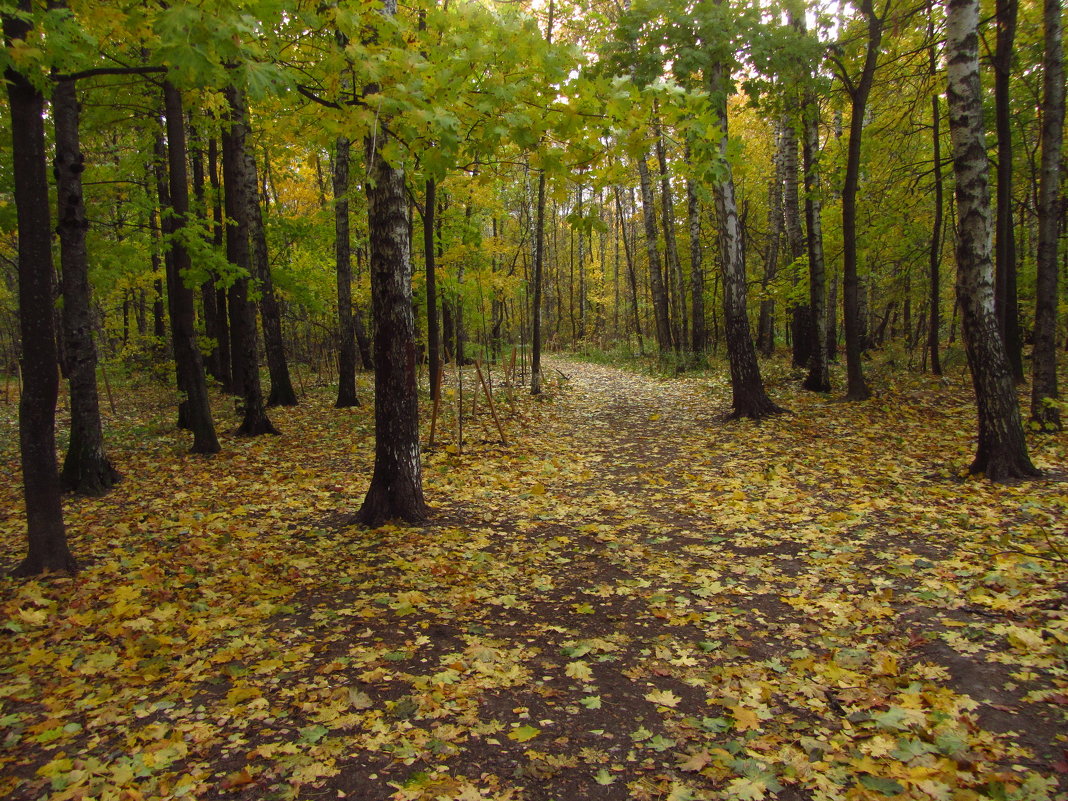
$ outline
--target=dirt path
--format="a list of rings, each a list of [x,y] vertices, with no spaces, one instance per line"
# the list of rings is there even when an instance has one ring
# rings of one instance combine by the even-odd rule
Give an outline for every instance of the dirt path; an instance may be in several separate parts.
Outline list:
[[[772,390],[794,412],[759,425],[721,421],[729,403],[723,379],[662,379],[576,362],[552,361],[546,399],[499,395],[511,443],[496,443],[489,418],[468,422],[465,450],[449,447],[452,426],[443,418],[439,446],[426,454],[425,486],[436,516],[426,528],[387,526],[368,533],[346,525],[369,476],[370,423],[364,410],[337,412],[326,394],[276,414],[285,438],[227,441],[219,458],[193,461],[169,440],[150,448],[141,436],[116,449],[129,478],[107,498],[71,504],[67,514],[87,570],[74,582],[3,586],[8,638],[0,667],[0,724],[7,727],[0,794],[16,799],[92,797],[509,801],[756,799],[1039,799],[1053,796],[1064,771],[1066,679],[1065,571],[1037,556],[1041,529],[1068,511],[1062,484],[1049,482],[1013,488],[957,479],[949,467],[970,410],[954,388],[937,388],[916,404],[915,388],[862,405],[797,394],[782,380]],[[1022,554],[1007,552],[997,540],[1009,526]],[[1047,453],[1063,455],[1063,441],[1046,440]],[[4,528],[12,553],[18,525]]]

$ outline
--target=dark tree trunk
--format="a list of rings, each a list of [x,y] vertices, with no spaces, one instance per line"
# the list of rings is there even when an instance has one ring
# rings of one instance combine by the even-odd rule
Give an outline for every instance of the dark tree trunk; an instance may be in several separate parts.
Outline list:
[[[1052,403],[1059,398],[1057,375],[1057,331],[1058,267],[1057,263],[1059,224],[1061,216],[1060,168],[1065,112],[1065,90],[1060,0],[1044,0],[1044,25],[1045,29],[1041,171],[1039,188],[1036,299],[1031,417],[1043,430],[1060,430],[1062,423],[1058,407]]]
[[[700,209],[695,181],[687,178],[687,206],[690,250],[692,317],[692,326],[691,349],[694,354],[701,354],[707,346],[707,334],[705,322],[704,293],[704,272],[702,255]],[[687,149],[687,160],[690,153]]]
[[[827,330],[826,348],[828,362],[837,362],[838,350],[837,303],[838,287],[838,277],[836,273],[831,278],[826,310]]]
[[[685,349],[685,341],[688,328],[684,277],[675,234],[674,203],[662,129],[657,124],[656,152],[659,170],[661,193],[661,207],[665,238],[665,266],[667,282],[675,284],[670,294],[672,315],[672,337],[675,350],[679,352]]]
[[[440,336],[436,279],[435,246],[436,180],[431,178],[426,180],[423,222],[423,237],[425,268],[428,356],[431,396],[432,401],[438,401],[439,395],[438,376],[441,368],[440,347]]]
[[[345,408],[359,405],[356,389],[356,343],[351,291],[352,275],[351,262],[350,221],[348,197],[349,179],[350,141],[342,135],[336,141],[332,175],[334,203],[336,272],[337,284],[339,336],[338,365],[338,394],[335,407]]]
[[[1009,362],[1016,382],[1023,382],[1022,342],[1020,334],[1015,233],[1012,210],[1013,196],[1013,154],[1011,136],[1012,127],[1010,85],[1015,33],[1017,25],[1018,0],[997,0],[995,18],[997,27],[996,46],[993,62],[994,77],[995,120],[997,136],[997,164],[995,254],[995,307]]]
[[[210,275],[200,286],[203,314],[203,324],[205,337],[213,343],[211,351],[204,359],[206,373],[218,380],[221,373],[220,356],[218,337],[218,306],[214,275]],[[192,183],[197,206],[197,213],[206,224],[210,223],[204,172],[203,156],[198,133],[190,123],[190,159],[192,167]]]
[[[625,258],[630,289],[633,323],[639,346],[639,353],[644,356],[644,344],[638,302],[638,288],[633,254],[632,239],[627,233],[627,226],[623,211],[622,194],[617,186],[615,191],[617,214],[620,227],[620,235],[623,241]]]
[[[245,179],[246,183],[245,200],[247,204],[252,263],[260,295],[259,308],[263,331],[265,351],[271,385],[267,400],[267,406],[295,406],[298,402],[288,368],[281,322],[281,311],[274,289],[269,260],[261,205],[257,166],[252,148],[245,147]]]
[[[225,392],[234,393],[230,346],[229,315],[227,303],[226,290],[219,286],[215,286],[215,303],[216,315],[215,334],[217,346],[218,373],[211,373],[222,385]],[[213,246],[220,252],[224,249],[224,230],[221,187],[219,178],[218,167],[219,154],[217,141],[213,137],[209,140],[208,155],[209,179],[212,191]]]
[[[657,342],[660,352],[665,353],[673,348],[667,297],[658,248],[655,203],[650,176],[644,154],[638,160],[646,243],[648,258]]]
[[[756,419],[784,411],[767,396],[763,385],[755,348],[751,335],[747,312],[745,268],[742,251],[742,232],[737,211],[733,178],[727,158],[727,102],[723,83],[722,66],[716,66],[713,73],[712,90],[721,136],[719,151],[722,167],[727,176],[715,185],[716,204],[720,225],[720,242],[724,288],[724,321],[731,375],[733,406],[732,418],[746,417]]]
[[[93,340],[86,242],[87,221],[85,210],[81,176],[84,166],[79,139],[79,113],[74,81],[59,81],[53,91],[53,115],[56,139],[54,172],[56,176],[63,304],[62,315],[66,370],[70,389],[71,423],[70,441],[61,476],[63,488],[87,495],[102,495],[120,478],[105,452],[96,375],[97,355]]]
[[[387,134],[380,132],[377,138],[368,137],[365,141],[372,305],[375,322],[375,458],[372,478],[364,501],[357,515],[357,523],[374,527],[394,518],[418,524],[427,518],[428,511],[423,495],[419,435],[416,369],[417,358],[411,290],[411,267],[409,257],[409,229],[403,169],[389,165],[381,155]]]
[[[966,350],[978,407],[979,438],[977,455],[970,468],[972,473],[983,473],[992,481],[1039,476],[1029,458],[1011,370],[995,315],[988,173],[978,59],[978,0],[948,0],[946,20],[949,122],[952,139],[958,220],[957,260],[958,266],[957,290]]]
[[[531,368],[531,395],[540,395],[542,391],[541,384],[542,315],[542,303],[544,260],[545,190],[545,174],[543,169],[539,172],[534,241],[534,281],[532,305],[532,345]],[[446,333],[449,329],[448,319],[444,318]]]
[[[765,357],[773,356],[775,344],[774,298],[768,296],[768,289],[777,274],[784,217],[783,185],[784,175],[782,139],[783,135],[782,127],[776,129],[776,152],[773,158],[773,175],[768,184],[768,238],[769,242],[764,262],[764,268],[761,286],[765,297],[761,298],[757,337],[757,349]]]
[[[871,396],[863,374],[862,355],[864,348],[864,325],[861,319],[860,283],[857,272],[858,265],[856,219],[856,200],[859,184],[861,161],[861,148],[866,108],[876,69],[884,21],[875,11],[872,0],[862,0],[861,9],[867,22],[868,34],[865,60],[859,80],[853,85],[844,74],[851,102],[851,110],[846,169],[842,194],[843,253],[843,285],[847,370],[847,400],[860,401]]]
[[[824,346],[827,336],[826,284],[821,219],[821,185],[819,172],[818,105],[815,97],[809,97],[803,105],[803,147],[804,177],[806,190],[805,207],[809,271],[810,342],[809,353],[809,373],[802,385],[804,389],[817,392],[829,392],[831,388],[826,350]]]
[[[943,221],[943,198],[944,192],[942,170],[940,92],[934,91],[931,96],[932,118],[934,197],[934,213],[929,251],[929,299],[928,348],[932,374],[942,375],[939,342],[940,318],[940,273],[942,249]],[[932,41],[929,47],[929,72],[932,78],[936,78],[938,71],[937,53],[934,38],[933,7],[929,4],[928,8],[931,19],[928,29],[928,34]]]
[[[218,452],[220,448],[213,424],[201,353],[195,335],[193,291],[184,284],[184,276],[190,271],[190,254],[178,236],[171,239],[171,269],[168,280],[172,321],[172,336],[179,376],[179,389],[184,392],[188,426],[194,435],[193,453],[209,454]],[[164,82],[170,205],[172,209],[170,227],[175,233],[184,227],[189,210],[189,199],[186,168],[187,154],[181,92],[172,84]]]
[[[785,226],[790,253],[792,279],[795,286],[802,280],[798,265],[805,254],[805,238],[803,232],[798,191],[799,178],[798,161],[798,143],[794,120],[789,117],[784,120],[780,142],[783,173],[783,194]],[[811,309],[808,304],[799,303],[792,308],[791,317],[792,360],[794,367],[802,368],[808,366],[811,358],[812,326]]]
[[[222,139],[222,157],[225,211],[229,224],[226,229],[226,243],[227,259],[236,269],[238,276],[229,288],[228,297],[230,311],[232,368],[237,391],[242,398],[242,421],[236,433],[245,436],[279,433],[268,417],[263,397],[258,364],[256,320],[254,307],[248,296],[251,267],[250,261],[245,143],[247,114],[240,90],[230,86],[225,91],[230,107],[229,125],[224,128]]]
[[[48,571],[76,572],[78,565],[68,547],[62,511],[60,482],[55,451],[55,411],[58,395],[57,350],[53,311],[53,272],[50,217],[43,115],[44,99],[40,91],[12,68],[5,70],[10,111],[14,189],[18,229],[18,287],[23,383],[19,409],[20,450],[27,521],[28,554],[13,572],[17,576],[29,576]],[[3,16],[4,38],[9,42],[27,39],[32,27],[23,17]],[[30,12],[29,0],[20,0],[19,11]]]

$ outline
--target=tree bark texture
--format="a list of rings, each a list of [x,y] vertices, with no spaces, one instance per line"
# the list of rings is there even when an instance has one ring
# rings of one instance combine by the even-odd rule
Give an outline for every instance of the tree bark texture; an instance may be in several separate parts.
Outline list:
[[[222,132],[222,158],[225,210],[228,221],[225,234],[227,259],[236,269],[237,276],[228,290],[231,333],[231,356],[235,388],[242,399],[242,421],[235,433],[244,436],[279,433],[267,416],[259,373],[255,309],[249,297],[251,266],[249,235],[245,146],[247,113],[241,92],[232,86],[224,90],[230,107],[228,124]]]
[[[929,299],[928,348],[932,374],[942,375],[939,341],[941,290],[940,286],[942,249],[944,188],[943,184],[941,142],[941,117],[939,92],[935,91],[931,94],[934,195],[934,212],[929,253]],[[934,42],[934,30],[933,13],[927,30],[932,42],[929,48],[929,71],[932,78],[937,75],[938,67],[936,48]],[[929,12],[934,11],[929,4]]]
[[[1065,83],[1061,19],[1062,7],[1061,0],[1044,0],[1044,27],[1045,31],[1041,170],[1039,186],[1036,301],[1033,359],[1033,376],[1031,418],[1044,430],[1060,430],[1062,423],[1058,407],[1050,402],[1058,399],[1057,358],[1058,241],[1062,199],[1059,190],[1061,179],[1061,158],[1065,111]]]
[[[824,344],[827,336],[826,282],[821,219],[821,184],[819,171],[818,104],[815,97],[809,97],[803,105],[803,152],[805,193],[805,208],[809,270],[810,343],[809,350],[808,374],[803,384],[804,389],[817,392],[831,392],[827,354]]]
[[[648,258],[657,342],[660,352],[665,353],[673,348],[668,304],[657,239],[656,212],[651,179],[645,156],[638,158],[638,164],[645,231],[646,246]]]
[[[532,311],[531,395],[541,395],[542,306],[545,238],[544,234],[545,224],[545,187],[546,177],[543,169],[539,174],[537,194],[534,241],[534,265]],[[450,329],[446,320],[446,332]]]
[[[1012,206],[1013,202],[1013,170],[1012,127],[1010,84],[1018,9],[1018,0],[997,0],[995,14],[997,30],[995,52],[993,61],[994,75],[995,122],[997,137],[996,229],[995,234],[995,307],[1011,368],[1016,381],[1024,381],[1017,287],[1017,257]]]
[[[423,220],[423,243],[424,249],[427,319],[427,342],[431,397],[432,401],[438,401],[440,389],[438,382],[438,376],[441,368],[440,345],[440,335],[437,293],[435,251],[435,227],[434,222],[437,201],[436,194],[436,180],[430,177],[425,184],[425,198]]]
[[[690,256],[690,288],[692,307],[691,319],[692,329],[690,344],[692,353],[701,355],[707,346],[707,333],[705,319],[704,292],[704,270],[701,237],[700,205],[695,182],[691,179],[687,179],[687,208]]]
[[[211,454],[220,450],[212,418],[201,353],[196,341],[193,291],[184,284],[184,278],[190,269],[190,256],[179,235],[170,238],[171,268],[168,280],[172,321],[172,336],[179,375],[179,388],[185,395],[188,425],[194,436],[192,453]],[[185,225],[189,209],[189,197],[186,165],[187,155],[182,99],[180,91],[171,82],[164,82],[169,188],[169,199],[172,211],[169,229],[171,233],[178,233]]]
[[[245,172],[247,212],[253,271],[260,294],[259,306],[270,385],[266,406],[295,406],[298,402],[288,369],[281,323],[281,310],[274,289],[268,254],[256,160],[252,148],[245,147]]]
[[[868,32],[865,59],[859,79],[850,89],[851,113],[847,151],[847,161],[842,193],[843,257],[843,291],[847,370],[847,400],[860,401],[871,396],[863,374],[862,355],[864,348],[864,324],[861,318],[861,289],[859,280],[856,223],[856,201],[859,184],[861,161],[861,148],[867,102],[874,79],[883,29],[883,19],[876,14],[872,0],[862,0],[861,9],[867,22]]]
[[[971,473],[983,473],[993,481],[1038,476],[1038,472],[1030,463],[1011,370],[995,315],[988,164],[984,133],[978,55],[978,0],[947,0],[947,41],[948,105],[953,154],[958,218],[957,261],[957,289],[965,346],[977,401],[979,437],[977,454],[970,467]]]
[[[715,185],[715,197],[720,226],[720,241],[724,290],[724,316],[728,354],[730,364],[733,402],[732,418],[746,417],[756,419],[784,411],[767,396],[763,385],[755,348],[750,331],[747,310],[745,267],[742,250],[742,232],[737,210],[733,177],[727,157],[728,126],[726,95],[723,90],[722,67],[716,67],[714,74],[712,91],[722,138],[719,144],[719,153],[726,175]]]
[[[662,128],[657,125],[656,152],[659,167],[661,208],[664,231],[666,280],[674,285],[670,297],[673,346],[678,353],[685,349],[686,334],[688,327],[684,277],[675,232],[674,202]]]
[[[224,391],[233,393],[232,363],[230,349],[229,314],[227,304],[226,291],[223,287],[215,285],[215,306],[216,320],[214,331],[217,347],[217,372],[210,373],[223,385]],[[224,229],[221,187],[218,168],[219,157],[217,140],[213,138],[209,140],[208,155],[209,179],[212,190],[212,224],[213,242],[216,249],[220,251],[224,248]]]
[[[776,150],[773,160],[773,175],[768,184],[768,243],[762,280],[762,290],[766,295],[769,286],[776,276],[778,267],[784,220],[783,184],[784,176],[782,138],[783,131],[781,126],[776,126]],[[774,353],[775,339],[774,298],[764,297],[761,301],[758,321],[757,344],[758,351],[765,357],[769,357]]]
[[[794,285],[800,284],[799,264],[805,253],[805,240],[802,226],[799,197],[798,140],[795,122],[792,116],[784,119],[780,141],[780,153],[783,177],[783,198],[785,227],[792,265],[791,269]],[[808,304],[798,303],[791,311],[792,358],[794,367],[808,367],[811,354],[811,309]]]
[[[380,130],[377,136],[365,139],[372,304],[375,323],[375,460],[371,483],[356,520],[363,525],[375,526],[395,518],[414,524],[424,521],[428,514],[423,494],[419,436],[416,370],[417,358],[412,301],[408,222],[404,170],[386,162],[380,153],[386,134]]]
[[[334,199],[335,245],[339,345],[338,352],[338,392],[335,407],[345,408],[359,405],[356,388],[356,342],[351,290],[352,278],[350,232],[350,219],[348,195],[349,185],[350,141],[341,135],[335,142],[335,152],[332,168],[332,184]]]
[[[63,488],[87,495],[102,495],[120,478],[105,452],[96,374],[97,354],[93,338],[86,231],[88,227],[81,178],[85,166],[79,140],[79,112],[74,81],[59,81],[53,92],[53,117],[55,129],[55,153],[54,172],[56,178],[63,304],[62,317],[66,371],[70,390],[71,421],[70,440],[61,475]]]
[[[28,555],[14,570],[15,576],[29,576],[48,571],[76,572],[78,565],[68,546],[62,511],[60,482],[55,450],[55,411],[58,394],[57,349],[53,310],[53,267],[51,251],[51,231],[43,114],[45,101],[40,91],[12,68],[5,70],[11,122],[14,191],[18,230],[18,288],[23,384],[19,410],[20,451],[27,522]],[[29,21],[6,15],[2,22],[6,41],[25,40],[32,29]],[[19,10],[29,12],[29,0],[20,0]]]

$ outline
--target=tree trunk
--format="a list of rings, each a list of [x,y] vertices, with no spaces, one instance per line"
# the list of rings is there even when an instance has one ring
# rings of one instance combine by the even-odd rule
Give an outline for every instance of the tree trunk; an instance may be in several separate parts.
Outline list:
[[[1059,430],[1062,424],[1058,407],[1050,402],[1059,399],[1057,376],[1057,354],[1058,236],[1061,213],[1060,182],[1060,167],[1065,111],[1065,91],[1060,0],[1044,0],[1044,23],[1045,27],[1041,172],[1039,189],[1036,300],[1031,417],[1043,430]]]
[[[218,305],[214,274],[210,274],[200,287],[203,315],[204,338],[213,342],[211,352],[204,357],[204,365],[207,374],[217,379],[221,372],[220,354],[218,336]],[[190,143],[190,159],[192,170],[192,182],[197,213],[205,225],[209,231],[211,222],[207,205],[206,180],[203,161],[203,154],[200,144],[199,134],[190,121],[189,129]]]
[[[230,345],[229,316],[227,304],[226,290],[222,286],[215,285],[215,309],[216,316],[215,333],[218,355],[217,360],[218,372],[211,375],[222,384],[224,391],[234,393]],[[224,228],[221,189],[218,170],[219,153],[217,141],[212,137],[209,141],[208,155],[209,179],[212,191],[213,244],[217,251],[222,251],[224,244]]]
[[[877,15],[873,7],[873,0],[862,0],[861,9],[867,21],[868,35],[865,60],[859,80],[848,87],[851,101],[851,110],[846,169],[842,194],[843,253],[843,288],[847,369],[847,400],[859,401],[870,397],[870,391],[864,378],[862,363],[864,328],[861,318],[860,284],[857,272],[858,264],[856,224],[856,200],[859,184],[861,161],[861,147],[867,101],[874,78],[883,28],[883,19]]]
[[[805,201],[809,271],[810,342],[809,351],[809,373],[802,385],[804,389],[817,392],[829,392],[831,388],[826,350],[824,346],[827,336],[826,284],[821,219],[821,185],[819,172],[818,105],[815,97],[809,97],[803,105],[803,146],[804,176],[806,192]]]
[[[647,249],[657,342],[660,352],[665,353],[672,349],[672,340],[668,304],[658,248],[657,237],[655,204],[650,176],[644,155],[638,159],[638,163]]]
[[[997,162],[995,256],[995,307],[1001,332],[1004,339],[1011,369],[1017,383],[1024,380],[1017,289],[1017,268],[1015,234],[1012,209],[1013,197],[1013,154],[1011,136],[1012,127],[1010,85],[1015,34],[1017,23],[1018,0],[996,0],[995,20],[997,26],[996,47],[993,61],[994,75],[995,120],[997,136]]]
[[[252,255],[252,265],[260,294],[259,309],[263,328],[264,344],[271,386],[266,406],[295,406],[298,402],[288,369],[281,323],[281,312],[273,284],[267,248],[256,161],[252,148],[245,147],[245,170],[247,214]]]
[[[687,178],[687,206],[690,253],[692,316],[692,326],[691,349],[694,354],[701,354],[707,346],[707,334],[705,322],[704,293],[704,272],[702,255],[700,209],[695,181]],[[687,159],[689,154],[687,149]]]
[[[436,276],[435,246],[436,180],[432,178],[426,180],[423,222],[423,235],[426,291],[428,360],[431,396],[432,401],[438,402],[440,389],[438,382],[441,361],[440,352],[440,336]]]
[[[773,175],[768,184],[768,238],[769,242],[764,262],[764,270],[762,280],[762,291],[765,296],[761,299],[757,339],[757,348],[764,357],[773,356],[775,346],[774,299],[768,296],[768,289],[777,274],[784,218],[784,207],[783,192],[784,172],[782,139],[784,134],[780,125],[776,127],[776,152],[773,158]]]
[[[942,249],[943,221],[943,185],[940,123],[941,119],[939,92],[935,91],[931,94],[932,122],[934,194],[934,213],[929,251],[929,295],[930,317],[928,327],[928,347],[932,374],[942,375],[939,344],[940,314],[940,273]],[[937,77],[938,69],[936,46],[934,41],[933,0],[930,0],[928,8],[930,20],[927,33],[931,39],[929,50],[929,72],[932,78]]]
[[[86,235],[87,223],[81,177],[84,166],[79,140],[79,112],[74,81],[59,81],[53,91],[53,116],[56,136],[54,172],[56,176],[63,304],[62,315],[66,371],[70,389],[71,423],[70,441],[61,476],[63,488],[87,495],[102,495],[117,481],[119,476],[106,455],[101,422],[96,374],[97,354],[93,340]]]
[[[991,481],[1038,476],[1029,458],[1012,375],[1002,338],[999,334],[994,302],[994,273],[991,255],[991,229],[987,159],[982,114],[982,101],[978,57],[978,0],[948,0],[946,24],[949,120],[953,149],[958,219],[957,262],[957,290],[966,350],[978,407],[979,439],[977,455],[970,468],[972,473],[984,473]]]
[[[546,176],[542,169],[539,173],[537,197],[534,243],[534,281],[532,305],[532,344],[531,367],[531,395],[541,395],[542,304],[544,260],[545,186]],[[448,325],[446,320],[446,330],[448,330]]]
[[[24,77],[9,67],[5,72],[10,111],[14,189],[18,229],[18,287],[23,383],[19,409],[20,450],[27,523],[28,554],[13,572],[17,576],[29,576],[48,571],[76,572],[78,565],[68,547],[61,503],[61,490],[55,450],[55,411],[58,395],[57,350],[53,311],[53,267],[51,251],[51,230],[44,127],[44,96]],[[25,18],[4,15],[3,26],[6,41],[27,40],[32,28]],[[19,11],[30,12],[29,0],[20,0]]]
[[[226,228],[226,245],[227,259],[236,269],[237,276],[228,291],[231,332],[231,355],[235,388],[242,398],[242,421],[235,433],[244,436],[279,433],[270,421],[265,407],[259,373],[255,309],[248,295],[251,267],[249,236],[245,143],[247,111],[240,91],[231,85],[225,91],[229,106],[229,125],[224,126],[222,137],[222,157],[225,213],[229,222]]]
[[[720,226],[720,241],[724,287],[724,315],[733,400],[732,418],[746,417],[758,419],[784,410],[771,401],[764,389],[749,325],[747,312],[745,267],[742,252],[742,233],[738,217],[733,178],[727,158],[728,124],[726,94],[723,86],[722,65],[714,68],[711,92],[714,101],[721,134],[719,153],[725,176],[715,187],[715,197]]]
[[[799,262],[804,257],[806,245],[802,226],[798,188],[799,181],[798,158],[798,143],[794,120],[788,116],[783,122],[780,143],[781,151],[780,155],[783,171],[783,196],[786,234],[792,263],[790,272],[795,286],[801,281]],[[794,367],[803,368],[809,365],[811,354],[812,329],[811,309],[808,304],[799,303],[793,307],[791,314],[792,356]]]
[[[341,135],[336,141],[332,175],[334,204],[336,271],[339,335],[338,364],[338,394],[335,407],[345,408],[359,405],[356,389],[356,344],[351,292],[352,279],[348,192],[349,180],[350,141]]]
[[[168,283],[171,298],[172,334],[180,380],[180,388],[186,395],[185,405],[188,425],[194,436],[193,453],[209,454],[218,452],[220,448],[213,423],[201,355],[195,336],[193,291],[184,284],[184,277],[190,270],[190,255],[179,235],[171,238],[171,272]],[[181,92],[172,83],[164,82],[170,205],[172,209],[170,230],[176,234],[184,228],[189,211],[189,201],[186,166],[187,154]]]
[[[416,370],[417,358],[411,290],[411,267],[409,257],[409,230],[403,169],[387,163],[381,153],[388,135],[383,127],[377,136],[365,138],[372,303],[375,325],[375,460],[371,483],[356,520],[363,525],[376,526],[395,518],[414,524],[424,521],[428,514],[423,494],[419,437]],[[395,0],[386,0],[387,13],[395,12]]]
[[[675,232],[674,203],[662,129],[657,124],[655,145],[659,170],[661,193],[661,208],[665,239],[665,260],[666,280],[675,284],[670,294],[671,306],[672,338],[674,347],[677,352],[684,350],[686,335],[688,328],[684,278]]]

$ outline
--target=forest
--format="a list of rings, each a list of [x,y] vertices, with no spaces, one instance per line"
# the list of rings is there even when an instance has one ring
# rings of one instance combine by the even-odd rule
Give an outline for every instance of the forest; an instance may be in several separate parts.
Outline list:
[[[1068,444],[1057,362],[1068,348],[1063,144],[1065,94],[1061,0],[760,0],[501,0],[173,0],[2,0],[4,96],[0,144],[0,797],[124,801],[179,798],[560,801],[564,799],[1057,801],[1068,797]]]

